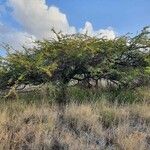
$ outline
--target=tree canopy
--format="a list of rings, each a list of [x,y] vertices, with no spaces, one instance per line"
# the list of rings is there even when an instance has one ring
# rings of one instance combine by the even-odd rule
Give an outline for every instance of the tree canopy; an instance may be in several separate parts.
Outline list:
[[[132,81],[140,77],[146,77],[150,76],[150,35],[146,27],[141,32],[141,33],[136,36],[132,37],[128,35],[124,36],[118,37],[112,40],[110,40],[103,38],[91,37],[83,34],[63,35],[54,31],[56,35],[57,39],[47,40],[46,39],[39,41],[34,42],[37,45],[32,48],[25,48],[25,46],[23,50],[18,50],[12,51],[7,47],[7,57],[0,57],[0,89],[8,89],[14,87],[12,86],[26,85],[30,84],[35,85],[51,82],[57,85],[66,85],[73,79],[78,81],[88,79],[106,79],[111,81],[120,86],[130,86]]]

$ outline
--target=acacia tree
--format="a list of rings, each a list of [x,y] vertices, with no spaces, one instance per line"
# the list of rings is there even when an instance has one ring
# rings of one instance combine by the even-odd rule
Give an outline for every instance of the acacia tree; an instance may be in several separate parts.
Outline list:
[[[82,34],[66,35],[58,34],[54,31],[58,39],[48,40],[36,41],[36,47],[29,49],[24,47],[24,51],[15,51],[11,52],[8,49],[8,55],[4,58],[0,58],[0,89],[15,88],[20,85],[26,85],[30,84],[35,85],[39,85],[45,83],[51,82],[57,86],[58,94],[57,100],[59,104],[66,104],[66,88],[68,84],[72,79],[80,81],[93,79],[97,80],[103,78],[109,80],[114,83],[121,87],[129,87],[133,80],[142,76],[150,76],[150,55],[149,51],[150,45],[149,33],[145,27],[140,34],[134,37],[124,36],[116,38],[112,40],[108,40],[103,38],[91,37]]]

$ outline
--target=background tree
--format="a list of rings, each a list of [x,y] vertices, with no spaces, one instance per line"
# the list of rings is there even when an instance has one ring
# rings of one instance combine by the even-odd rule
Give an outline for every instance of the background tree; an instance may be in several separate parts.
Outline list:
[[[88,84],[90,79],[98,80],[99,79],[105,79],[110,81],[114,83],[120,87],[131,87],[131,85],[135,79],[139,79],[141,77],[148,77],[150,74],[150,42],[149,33],[145,27],[138,36],[133,37],[127,36],[118,37],[112,40],[108,40],[103,38],[91,37],[82,34],[66,35],[58,34],[53,30],[56,35],[57,39],[48,40],[36,41],[36,45],[34,48],[28,49],[24,47],[24,51],[12,51],[7,48],[8,52],[6,57],[0,59],[0,89],[15,88],[21,85],[38,85],[51,82],[57,87],[58,92],[58,96],[57,100],[58,104],[66,104],[66,91],[68,83],[73,79],[80,81],[87,81]]]

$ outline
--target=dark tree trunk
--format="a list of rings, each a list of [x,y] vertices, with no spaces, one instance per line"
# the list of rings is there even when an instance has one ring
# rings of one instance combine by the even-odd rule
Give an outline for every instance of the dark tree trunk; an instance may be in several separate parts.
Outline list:
[[[95,82],[95,87],[97,91],[98,89],[98,79],[96,79]]]
[[[66,95],[67,91],[67,85],[62,83],[58,83],[60,84],[58,85],[56,91],[57,89],[57,94],[56,101],[59,106],[65,106],[67,102],[67,93]]]
[[[56,101],[57,105],[57,118],[55,126],[54,132],[52,136],[53,136],[52,141],[52,147],[54,147],[55,145],[59,146],[57,145],[61,145],[59,140],[61,133],[63,130],[64,122],[64,118],[65,110],[67,102],[67,85],[63,83],[59,83],[56,87],[57,93]]]
[[[56,101],[58,105],[58,124],[60,124],[60,127],[63,123],[64,117],[65,109],[67,102],[67,85],[62,83],[60,84],[59,85],[57,90],[58,90]]]
[[[57,87],[57,95],[56,100],[58,107],[58,124],[60,124],[56,126],[60,126],[59,125],[61,126],[63,123],[65,110],[67,102],[67,85],[63,83],[59,83]]]

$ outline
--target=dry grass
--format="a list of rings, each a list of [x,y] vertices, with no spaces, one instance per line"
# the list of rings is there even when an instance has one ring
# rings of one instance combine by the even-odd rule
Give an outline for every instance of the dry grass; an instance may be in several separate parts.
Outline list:
[[[138,89],[138,91],[141,95],[142,97],[142,101],[143,99],[144,103],[146,103],[150,104],[150,87],[146,87],[148,86],[141,88]]]
[[[150,104],[143,103],[132,105],[117,106],[116,104],[101,102],[94,104],[80,104],[80,105],[72,103],[67,106],[64,116],[63,125],[60,132],[55,126],[57,119],[57,110],[55,106],[51,106],[47,104],[43,104],[39,106],[32,104],[25,104],[18,102],[14,102],[1,105],[0,110],[0,149],[5,150],[36,150],[62,149],[77,150],[97,150],[102,149],[135,150],[145,150],[150,149]],[[58,134],[57,138],[57,142],[53,142],[53,135]]]

